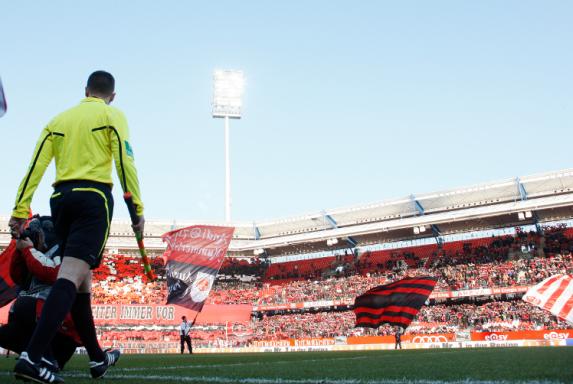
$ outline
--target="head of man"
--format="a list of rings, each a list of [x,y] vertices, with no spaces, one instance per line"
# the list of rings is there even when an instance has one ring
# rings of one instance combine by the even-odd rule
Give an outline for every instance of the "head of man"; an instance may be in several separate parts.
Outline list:
[[[186,316],[182,316],[182,320],[183,322],[187,322]]]
[[[114,100],[115,96],[115,79],[109,72],[99,70],[94,72],[89,76],[85,90],[85,97],[95,97],[104,100],[106,104],[110,104]]]

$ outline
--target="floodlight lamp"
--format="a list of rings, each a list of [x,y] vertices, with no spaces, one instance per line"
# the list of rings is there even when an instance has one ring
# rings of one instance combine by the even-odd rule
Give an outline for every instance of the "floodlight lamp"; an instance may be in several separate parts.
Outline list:
[[[524,212],[518,212],[518,220],[522,221],[525,220],[525,216]]]
[[[525,213],[525,217],[528,218],[532,218],[532,212],[530,211],[526,211]]]
[[[213,76],[213,108],[212,113],[213,117],[219,117],[240,118],[242,110],[242,98],[244,91],[245,79],[242,71],[230,70],[215,70]]]
[[[420,226],[419,228],[419,232],[422,233],[426,231],[426,227],[424,226]]]
[[[264,249],[260,248],[256,249],[253,252],[255,256],[258,256],[264,253]]]
[[[413,233],[417,235],[418,234],[420,233],[419,227],[414,227],[413,229]]]

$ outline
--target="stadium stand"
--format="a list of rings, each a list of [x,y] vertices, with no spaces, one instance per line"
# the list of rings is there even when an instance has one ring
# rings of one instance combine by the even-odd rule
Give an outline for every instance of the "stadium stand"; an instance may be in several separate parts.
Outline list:
[[[440,276],[436,291],[443,292],[499,287],[528,287],[555,273],[573,273],[573,230],[562,225],[543,227],[544,234],[517,230],[514,235],[508,235],[381,251],[368,251],[358,255],[350,253],[318,259],[267,265],[265,260],[226,259],[207,304],[247,304],[258,306],[250,322],[233,324],[222,321],[218,324],[203,324],[193,328],[194,347],[241,346],[250,345],[261,340],[277,340],[297,338],[329,338],[371,335],[392,335],[392,327],[382,327],[376,331],[354,327],[355,316],[348,308],[354,297],[375,286],[408,276],[431,274]],[[567,324],[520,300],[521,293],[494,296],[477,294],[459,299],[433,299],[430,306],[425,306],[407,331],[407,335],[445,333],[453,333],[466,330],[478,332],[567,329]],[[153,267],[161,280],[151,283],[142,280],[140,259],[132,255],[110,254],[95,272],[94,301],[104,304],[165,304],[164,260],[157,254],[153,259]],[[176,348],[178,337],[176,326],[151,326],[133,325],[126,330],[126,325],[100,327],[103,344],[135,347],[133,351]],[[283,304],[318,302],[338,302],[342,304],[288,309],[272,307]]]
[[[346,257],[342,258],[329,257],[322,260],[307,260],[298,263],[302,266],[296,269],[296,262],[283,263],[274,268],[268,268],[263,276],[256,276],[261,270],[259,261],[255,268],[247,262],[231,261],[226,264],[209,298],[210,303],[223,304],[278,304],[289,302],[350,299],[374,286],[408,275],[436,275],[440,277],[436,291],[458,290],[535,284],[552,274],[573,272],[573,262],[570,250],[573,234],[571,230],[548,229],[545,239],[545,251],[539,250],[541,237],[531,234],[522,234],[515,237],[490,238],[446,244],[440,249],[436,246],[426,246],[395,251],[368,252],[353,262]],[[105,261],[94,273],[94,300],[100,303],[119,303],[134,304],[143,303],[162,304],[166,295],[162,257],[153,257],[153,266],[160,279],[153,283],[145,282],[141,274],[141,263],[138,257],[112,254],[106,256]],[[523,238],[527,239],[528,252],[522,253]],[[244,280],[245,275],[251,278]],[[320,278],[326,274],[327,278]]]
[[[251,345],[267,340],[283,341],[294,338],[351,338],[356,336],[391,335],[391,327],[383,327],[376,331],[354,327],[354,316],[350,309],[354,298],[370,288],[408,276],[433,275],[439,278],[434,294],[407,331],[406,336],[446,333],[554,330],[566,329],[567,324],[519,300],[526,289],[555,273],[573,274],[573,230],[571,224],[573,201],[573,169],[527,176],[456,189],[409,196],[389,201],[314,213],[292,218],[255,223],[237,223],[229,251],[206,306],[233,305],[252,308],[250,321],[226,321],[224,315],[210,323],[195,324],[192,334],[195,346],[212,347]],[[194,223],[150,222],[147,227],[146,242],[158,282],[149,282],[144,278],[136,244],[128,221],[113,221],[104,263],[94,272],[93,298],[104,313],[98,318],[98,329],[105,345],[113,344],[135,352],[161,352],[178,350],[177,326],[172,323],[132,321],[130,315],[117,322],[107,322],[105,312],[123,309],[115,306],[164,305],[167,295],[161,234]],[[1,229],[0,246],[6,246],[10,240],[8,231]],[[0,218],[0,228],[7,228],[7,218]]]

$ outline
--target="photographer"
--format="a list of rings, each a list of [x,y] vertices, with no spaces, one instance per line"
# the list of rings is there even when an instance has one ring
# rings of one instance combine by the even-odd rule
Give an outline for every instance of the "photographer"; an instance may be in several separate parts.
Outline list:
[[[42,217],[36,216],[30,222],[28,227],[17,242],[16,246],[18,250],[11,262],[10,273],[14,281],[20,286],[21,290],[10,310],[8,323],[0,328],[0,347],[20,353],[24,350],[28,343],[34,330],[44,302],[50,291],[51,285],[55,282],[61,261],[58,242],[54,232],[54,227],[50,217]],[[64,321],[52,343],[54,345],[59,345],[57,349],[47,348],[41,363],[52,371],[57,371],[65,365],[80,344],[79,338],[76,333],[69,314]]]

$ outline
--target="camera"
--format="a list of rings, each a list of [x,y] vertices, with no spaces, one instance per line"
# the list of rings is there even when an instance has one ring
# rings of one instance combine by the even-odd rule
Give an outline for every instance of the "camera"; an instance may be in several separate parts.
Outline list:
[[[34,248],[38,248],[40,244],[41,235],[43,231],[41,223],[39,219],[34,219],[29,222],[28,226],[20,235],[19,239],[24,239],[29,238],[32,242],[34,244]]]

